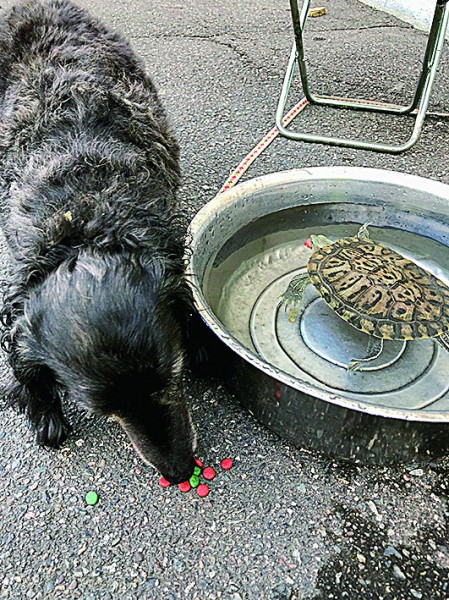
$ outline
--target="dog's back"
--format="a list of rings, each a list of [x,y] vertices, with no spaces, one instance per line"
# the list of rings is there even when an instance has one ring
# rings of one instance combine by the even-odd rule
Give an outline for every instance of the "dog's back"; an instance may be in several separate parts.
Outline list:
[[[150,203],[170,204],[179,180],[178,147],[170,131],[153,85],[127,43],[83,10],[64,0],[43,4],[33,1],[12,9],[3,19],[0,31],[0,172],[3,180],[1,200],[4,229],[18,231],[17,217],[20,221],[19,237],[7,236],[14,247],[30,243],[23,222],[25,215],[38,226],[45,223],[46,244],[57,243],[65,236],[95,239],[101,244],[101,230],[108,227],[107,215],[96,215],[97,207],[104,213],[104,202],[97,198],[101,193],[112,206],[111,215],[117,222],[123,198],[127,199],[125,212],[142,209],[142,197]],[[33,199],[43,195],[45,199],[36,215]],[[89,222],[89,231],[82,227],[82,222]],[[93,223],[99,218],[98,229]]]

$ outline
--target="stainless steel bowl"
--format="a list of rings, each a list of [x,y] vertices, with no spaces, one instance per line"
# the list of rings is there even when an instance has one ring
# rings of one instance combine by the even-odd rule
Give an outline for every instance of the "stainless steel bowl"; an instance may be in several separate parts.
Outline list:
[[[370,223],[371,238],[394,248],[449,284],[449,186],[421,178],[389,171],[338,167],[305,169],[277,173],[252,180],[218,196],[200,210],[191,224],[192,247],[189,269],[196,305],[208,326],[232,349],[235,359],[229,384],[241,403],[272,430],[299,446],[321,451],[335,457],[365,462],[408,461],[441,454],[449,448],[449,354],[431,340],[407,342],[387,342],[380,358],[359,372],[352,373],[346,368],[350,359],[363,357],[368,336],[355,330],[331,311],[311,286],[307,289],[304,312],[296,323],[281,306],[280,297],[292,277],[305,269],[309,255],[303,243],[310,233],[323,233],[334,239],[355,234],[362,224]]]

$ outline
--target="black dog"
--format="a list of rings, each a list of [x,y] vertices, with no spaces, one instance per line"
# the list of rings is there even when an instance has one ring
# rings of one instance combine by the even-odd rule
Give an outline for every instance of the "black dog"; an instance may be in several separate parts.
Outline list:
[[[70,431],[61,408],[61,396],[67,393],[82,407],[117,419],[144,460],[154,465],[171,482],[185,481],[193,471],[194,433],[180,383],[191,321],[191,297],[184,275],[185,222],[172,207],[179,178],[178,146],[169,129],[154,87],[127,43],[86,12],[65,0],[52,0],[43,5],[33,0],[4,14],[0,24],[0,196],[1,224],[13,255],[13,271],[3,311],[4,342],[15,377],[8,396],[25,413],[36,430],[39,445],[58,447]]]

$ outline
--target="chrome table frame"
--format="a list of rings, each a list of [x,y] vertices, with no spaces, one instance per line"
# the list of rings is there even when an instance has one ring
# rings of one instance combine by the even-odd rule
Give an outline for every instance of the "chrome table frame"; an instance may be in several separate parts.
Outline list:
[[[313,94],[310,88],[306,69],[304,47],[304,30],[308,13],[310,8],[311,0],[305,0],[301,12],[297,0],[290,0],[290,4],[295,38],[286,73],[276,114],[276,125],[281,135],[292,140],[313,143],[317,143],[396,154],[404,152],[413,146],[419,140],[427,111],[434,82],[442,52],[449,19],[449,9],[448,0],[437,0],[433,19],[424,56],[422,69],[412,101],[408,106],[397,106],[380,103]],[[391,114],[409,115],[415,111],[416,117],[413,131],[409,139],[404,143],[395,145],[297,132],[288,129],[282,125],[284,114],[297,61],[304,94],[310,104],[315,105]]]

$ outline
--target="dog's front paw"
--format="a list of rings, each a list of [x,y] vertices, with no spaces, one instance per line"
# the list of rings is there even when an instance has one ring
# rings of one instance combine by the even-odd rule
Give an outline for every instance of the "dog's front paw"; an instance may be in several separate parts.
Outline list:
[[[54,448],[59,448],[67,438],[71,430],[71,427],[61,414],[53,413],[47,413],[42,416],[35,429],[36,431],[36,440],[39,445]]]

